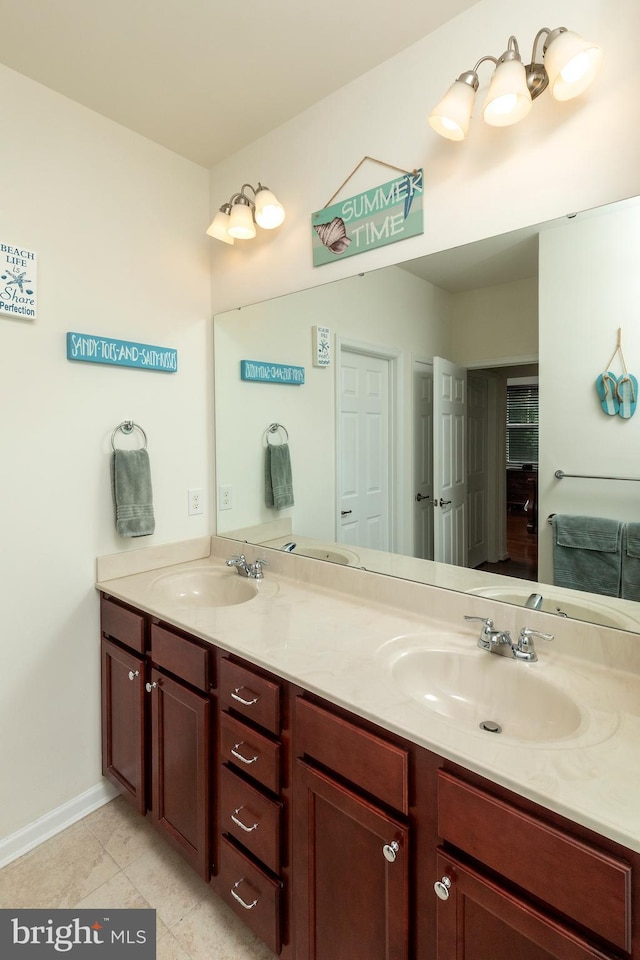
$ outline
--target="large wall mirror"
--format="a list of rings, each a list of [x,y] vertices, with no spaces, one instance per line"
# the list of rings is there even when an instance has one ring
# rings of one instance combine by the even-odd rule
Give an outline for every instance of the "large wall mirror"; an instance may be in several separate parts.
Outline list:
[[[607,416],[594,386],[615,346],[618,327],[626,338],[625,355],[640,375],[640,332],[636,333],[640,283],[640,200],[632,199],[342,280],[215,316],[216,531],[222,536],[461,591],[475,592],[506,603],[536,603],[550,613],[640,632],[638,601],[554,587],[551,517],[555,513],[638,521],[640,497],[640,419]],[[538,385],[539,446],[519,448],[520,435],[507,425],[507,397],[518,387],[533,396]],[[293,501],[266,505],[265,467],[285,470],[269,481],[286,483],[286,459],[267,447],[288,444]],[[268,381],[242,379],[241,361],[257,361],[276,378]],[[304,367],[304,383],[280,379],[277,365]],[[322,329],[328,328],[329,364],[321,353]],[[557,469],[570,476],[557,480]]]

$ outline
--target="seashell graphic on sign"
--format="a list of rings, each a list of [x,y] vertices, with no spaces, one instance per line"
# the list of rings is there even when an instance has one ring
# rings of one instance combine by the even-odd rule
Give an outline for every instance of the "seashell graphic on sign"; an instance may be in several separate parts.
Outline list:
[[[341,217],[334,217],[330,222],[323,224],[315,225],[314,229],[322,243],[326,247],[334,254],[340,254],[344,252],[352,241],[347,235],[345,223]]]

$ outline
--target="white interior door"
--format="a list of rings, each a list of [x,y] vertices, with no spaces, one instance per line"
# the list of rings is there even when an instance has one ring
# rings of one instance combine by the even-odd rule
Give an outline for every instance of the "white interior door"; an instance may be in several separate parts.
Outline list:
[[[442,358],[434,357],[433,366],[434,390],[433,430],[434,442],[434,560],[462,566],[467,565],[467,539],[466,420],[467,396],[466,369]]]
[[[391,481],[390,442],[391,419],[390,414],[390,358],[358,352],[342,347],[340,357],[338,481],[338,503],[340,512],[337,541],[347,544],[382,550],[390,550]]]
[[[488,530],[488,491],[489,453],[488,449],[489,429],[489,384],[486,376],[469,372],[467,378],[467,445],[468,567],[476,567],[489,559]]]
[[[422,361],[414,361],[413,370],[413,458],[414,472],[413,501],[413,518],[414,556],[424,559],[433,559],[433,530],[434,518],[433,495],[433,365]]]

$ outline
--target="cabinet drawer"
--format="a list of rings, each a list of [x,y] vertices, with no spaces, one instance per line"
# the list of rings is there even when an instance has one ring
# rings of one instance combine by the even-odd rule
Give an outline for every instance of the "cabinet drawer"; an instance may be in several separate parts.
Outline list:
[[[281,884],[269,876],[235,848],[230,842],[223,838],[220,847],[219,891],[222,898],[234,911],[275,954],[279,953],[281,946],[280,904]]]
[[[630,865],[558,828],[443,771],[438,772],[438,828],[440,837],[588,929],[626,951],[630,950],[631,869]]]
[[[223,766],[220,771],[220,831],[232,836],[276,874],[280,872],[281,816],[282,803],[273,800],[235,774],[230,768]]]
[[[156,624],[151,625],[151,657],[154,664],[180,678],[198,689],[208,692],[210,684],[210,653],[207,649],[184,637]]]
[[[278,734],[280,730],[280,689],[278,684],[265,678],[250,670],[231,661],[223,656],[220,661],[218,685],[219,700],[222,709],[230,709],[250,719],[274,734]]]
[[[280,791],[280,745],[227,714],[220,714],[220,758],[222,762],[227,761],[275,793]]]
[[[297,755],[307,755],[382,801],[405,814],[409,813],[408,782],[408,752],[306,700],[298,698],[296,702],[296,726],[297,732],[296,749]]]
[[[114,639],[140,653],[144,653],[145,647],[145,621],[143,616],[119,605],[101,594],[101,628],[103,635]]]

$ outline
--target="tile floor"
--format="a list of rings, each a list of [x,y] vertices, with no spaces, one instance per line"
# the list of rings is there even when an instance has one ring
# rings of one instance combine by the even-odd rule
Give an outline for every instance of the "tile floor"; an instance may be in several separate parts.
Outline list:
[[[274,955],[252,935],[228,908],[156,832],[150,824],[132,809],[124,798],[119,797],[17,860],[0,870],[0,907],[27,908],[155,908],[157,927],[157,960],[275,960]]]

